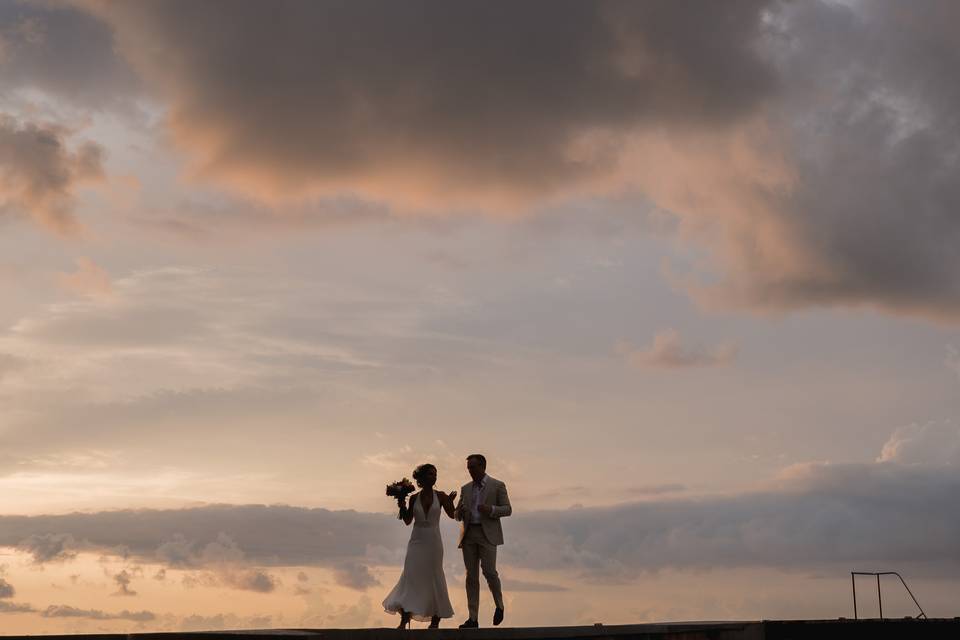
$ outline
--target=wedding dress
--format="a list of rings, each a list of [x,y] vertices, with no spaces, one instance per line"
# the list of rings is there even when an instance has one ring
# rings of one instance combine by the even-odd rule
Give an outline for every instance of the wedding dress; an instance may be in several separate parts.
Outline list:
[[[443,567],[443,548],[439,523],[442,509],[439,498],[434,490],[434,497],[428,512],[424,513],[420,498],[414,501],[413,512],[414,521],[404,563],[403,571],[396,585],[383,602],[384,611],[395,614],[402,610],[409,613],[414,620],[430,621],[433,616],[448,618],[453,616],[454,612],[449,599]]]

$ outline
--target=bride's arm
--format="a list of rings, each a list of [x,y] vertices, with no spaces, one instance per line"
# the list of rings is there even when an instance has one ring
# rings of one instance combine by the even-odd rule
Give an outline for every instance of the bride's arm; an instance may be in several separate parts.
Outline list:
[[[458,496],[456,491],[447,494],[439,490],[437,493],[444,510],[451,519],[455,517],[454,499]]]
[[[400,517],[406,525],[410,525],[413,520],[413,506],[418,494],[413,494],[410,498],[410,502],[408,507],[402,499],[399,503],[400,513]]]

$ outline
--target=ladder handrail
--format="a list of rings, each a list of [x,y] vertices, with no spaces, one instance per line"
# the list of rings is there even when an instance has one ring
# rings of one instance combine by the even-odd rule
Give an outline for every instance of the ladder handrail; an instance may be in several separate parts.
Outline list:
[[[858,619],[856,596],[856,585],[855,576],[860,575],[868,575],[875,576],[877,580],[878,603],[880,619],[883,620],[882,605],[882,600],[880,584],[880,576],[885,575],[893,575],[897,577],[908,593],[920,612],[917,618],[922,618],[927,619],[927,616],[904,579],[899,573],[894,571],[875,572],[851,571],[851,581],[853,594],[854,614],[854,620]]]

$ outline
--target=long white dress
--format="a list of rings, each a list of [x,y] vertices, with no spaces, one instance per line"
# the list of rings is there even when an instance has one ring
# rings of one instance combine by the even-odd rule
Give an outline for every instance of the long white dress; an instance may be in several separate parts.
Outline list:
[[[425,514],[419,497],[414,503],[413,510],[414,520],[406,554],[403,571],[396,585],[383,602],[384,611],[395,614],[402,610],[411,614],[412,618],[419,621],[429,621],[434,616],[447,619],[455,614],[449,599],[443,567],[443,548],[439,524],[442,508],[435,490],[430,510]]]

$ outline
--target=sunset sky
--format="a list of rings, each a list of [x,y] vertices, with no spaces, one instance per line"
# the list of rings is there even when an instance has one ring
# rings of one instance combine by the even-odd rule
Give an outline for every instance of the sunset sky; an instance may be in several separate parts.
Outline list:
[[[852,616],[849,571],[899,570],[931,617],[960,615],[960,79],[960,4],[952,0],[480,1],[0,1],[0,630],[16,633],[396,625],[379,604],[399,575],[408,534],[383,489],[427,460],[439,467],[439,489],[466,483],[465,455],[486,453],[490,474],[507,482],[514,508],[499,555],[510,625]],[[445,567],[457,624],[467,615],[455,525],[447,520]],[[884,613],[915,616],[913,605],[892,581],[885,589]],[[484,588],[480,624],[488,626],[493,607]],[[876,615],[867,583],[860,613]]]

